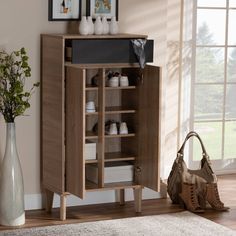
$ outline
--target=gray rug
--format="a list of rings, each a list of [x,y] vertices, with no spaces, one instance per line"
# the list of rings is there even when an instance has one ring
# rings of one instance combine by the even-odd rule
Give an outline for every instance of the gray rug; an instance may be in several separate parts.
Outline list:
[[[79,235],[84,236],[137,236],[158,236],[156,235],[165,236],[232,236],[236,236],[236,232],[204,218],[186,211],[186,212],[159,215],[120,219],[116,220],[110,220],[93,222],[54,226],[34,228],[0,232],[0,236],[68,236],[75,236]]]

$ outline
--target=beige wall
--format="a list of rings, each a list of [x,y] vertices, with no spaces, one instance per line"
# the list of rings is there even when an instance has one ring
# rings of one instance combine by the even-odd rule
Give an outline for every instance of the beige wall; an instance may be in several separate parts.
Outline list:
[[[24,46],[28,51],[32,68],[32,82],[40,81],[40,33],[62,33],[68,31],[68,23],[58,22],[48,22],[47,18],[48,10],[48,0],[7,0],[5,1],[0,1],[0,47],[3,47],[10,51]],[[165,67],[166,62],[167,38],[167,1],[163,0],[120,0],[119,16],[120,20],[120,32],[147,34],[155,40],[155,64]],[[17,140],[18,150],[22,165],[24,176],[25,190],[26,194],[40,193],[40,157],[39,153],[40,147],[40,100],[39,91],[33,97],[31,101],[31,107],[27,112],[28,116],[22,117],[17,119]],[[0,123],[0,155],[3,156],[5,147],[5,126],[2,117]],[[164,111],[165,104],[163,104],[163,120],[165,116]],[[165,92],[163,89],[163,98],[165,98]],[[171,0],[175,2],[178,0]]]

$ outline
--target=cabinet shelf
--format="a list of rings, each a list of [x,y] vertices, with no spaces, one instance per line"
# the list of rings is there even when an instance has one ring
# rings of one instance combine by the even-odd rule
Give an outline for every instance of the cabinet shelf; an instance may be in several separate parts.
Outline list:
[[[85,115],[87,116],[91,116],[98,115],[98,112],[86,112]]]
[[[133,182],[124,182],[110,183],[104,184],[104,187],[98,187],[98,184],[96,184],[87,180],[86,181],[86,190],[87,192],[94,191],[100,191],[115,190],[130,188],[140,188],[140,185],[137,184]]]
[[[114,106],[112,107],[106,107],[105,112],[105,114],[119,114],[130,113],[134,113],[137,111],[134,109],[125,108],[121,106]]]
[[[130,137],[134,137],[135,135],[135,133],[131,133],[127,134],[123,134],[111,135],[105,135],[105,138],[117,138]]]
[[[127,86],[119,87],[121,86],[117,87],[105,87],[106,90],[123,90],[132,89],[136,89],[136,86]]]
[[[98,137],[98,135],[92,131],[86,131],[86,134],[85,139],[97,139]]]
[[[112,152],[110,153],[105,153],[105,162],[109,162],[124,161],[130,161],[135,160],[136,156],[135,158],[135,155],[127,154],[129,153],[116,152]]]
[[[96,86],[90,85],[86,85],[86,86],[85,90],[88,91],[97,91],[98,89],[98,87]]]
[[[102,69],[116,68],[120,69],[121,68],[140,68],[139,63],[111,63],[93,64],[74,64],[68,61],[64,63],[65,67],[81,69],[97,69],[104,68]]]
[[[128,161],[134,161],[136,159],[135,155],[131,155],[126,153],[118,152],[112,152],[110,153],[105,153],[105,162],[111,162]],[[88,164],[98,163],[98,160],[85,160],[85,163]]]

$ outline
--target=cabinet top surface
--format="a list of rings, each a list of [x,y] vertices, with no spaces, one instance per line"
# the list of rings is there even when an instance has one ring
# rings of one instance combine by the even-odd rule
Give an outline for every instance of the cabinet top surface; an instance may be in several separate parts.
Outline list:
[[[53,37],[65,39],[112,39],[129,38],[145,38],[149,37],[147,35],[131,34],[126,34],[108,35],[89,35],[71,34],[42,34],[42,36],[51,37]]]

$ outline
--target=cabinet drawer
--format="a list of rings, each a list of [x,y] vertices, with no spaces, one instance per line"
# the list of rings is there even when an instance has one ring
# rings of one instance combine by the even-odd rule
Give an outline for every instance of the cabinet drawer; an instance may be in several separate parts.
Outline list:
[[[91,64],[93,63],[97,64],[102,63],[134,63],[138,62],[138,61],[134,52],[131,40],[129,39],[88,39],[86,40],[72,40],[71,45],[71,62],[77,64]],[[148,62],[153,62],[153,40],[148,40],[145,46],[146,60]]]

